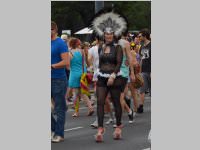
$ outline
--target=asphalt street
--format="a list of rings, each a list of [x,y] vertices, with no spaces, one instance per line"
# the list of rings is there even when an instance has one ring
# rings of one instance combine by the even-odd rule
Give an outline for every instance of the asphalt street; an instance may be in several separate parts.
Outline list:
[[[65,138],[64,142],[58,143],[51,143],[51,150],[71,150],[69,149],[78,150],[149,150],[151,146],[150,142],[148,140],[148,135],[151,128],[151,99],[149,96],[145,96],[144,113],[141,114],[137,114],[135,120],[133,124],[129,124],[128,117],[126,112],[123,113],[122,122],[123,123],[122,138],[121,140],[113,140],[112,136],[114,129],[112,125],[105,125],[106,131],[104,135],[104,143],[96,143],[94,137],[97,131],[97,130],[89,126],[95,120],[96,116],[96,110],[92,117],[86,115],[88,110],[84,104],[81,104],[80,110],[80,114],[78,118],[73,118],[72,115],[74,111],[73,109],[69,107],[66,118],[65,131]],[[108,117],[105,116],[104,122],[108,120]],[[96,109],[96,103],[95,106],[95,111]]]

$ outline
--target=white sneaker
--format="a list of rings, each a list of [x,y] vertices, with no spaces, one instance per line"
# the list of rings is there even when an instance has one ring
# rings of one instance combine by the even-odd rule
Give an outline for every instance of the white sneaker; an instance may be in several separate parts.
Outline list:
[[[128,114],[129,119],[129,123],[132,124],[134,121],[135,123],[136,111],[135,113],[132,109],[131,114]]]
[[[90,126],[94,128],[97,128],[98,126],[97,120],[95,120]]]
[[[133,114],[133,117],[136,117],[136,112],[134,110]]]
[[[54,136],[54,137],[51,141],[54,143],[59,143],[65,140],[64,139],[64,138],[60,136]]]
[[[148,140],[150,144],[151,142],[151,129],[148,136]]]
[[[113,119],[111,118],[109,118],[107,122],[105,124],[107,125],[113,123]]]
[[[118,126],[115,124],[113,124],[113,128],[116,128]]]
[[[112,123],[113,124],[113,128],[116,128],[117,127],[116,123],[116,119],[114,119]]]
[[[134,120],[129,120],[129,124],[131,124],[136,121]]]
[[[51,140],[54,138],[55,132],[52,132],[51,130]]]

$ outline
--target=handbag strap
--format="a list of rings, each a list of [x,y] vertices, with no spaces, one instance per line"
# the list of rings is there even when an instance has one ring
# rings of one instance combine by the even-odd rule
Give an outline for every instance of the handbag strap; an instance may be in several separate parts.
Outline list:
[[[81,49],[82,57],[82,73],[84,73],[84,54],[82,50]]]

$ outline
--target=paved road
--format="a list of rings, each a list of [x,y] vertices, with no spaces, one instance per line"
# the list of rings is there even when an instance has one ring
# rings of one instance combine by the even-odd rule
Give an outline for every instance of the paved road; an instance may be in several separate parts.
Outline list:
[[[90,127],[90,125],[95,119],[96,113],[92,116],[88,117],[87,115],[86,117],[87,111],[87,109],[83,103],[80,109],[80,116],[77,118],[72,118],[71,116],[73,112],[73,109],[69,108],[66,118],[67,122],[65,126],[65,141],[61,143],[52,143],[51,145],[51,149],[54,150],[71,150],[69,149],[78,150],[149,150],[150,146],[150,144],[148,141],[148,134],[151,127],[151,101],[149,96],[145,97],[144,114],[137,114],[135,121],[132,125],[128,123],[128,118],[126,113],[123,113],[123,115],[122,122],[124,126],[122,135],[122,139],[117,141],[112,139],[112,134],[114,130],[114,128],[110,125],[105,125],[106,129],[106,133],[104,135],[104,142],[102,143],[96,143],[94,139],[94,135],[95,135],[97,130]],[[105,117],[105,122],[108,118]]]

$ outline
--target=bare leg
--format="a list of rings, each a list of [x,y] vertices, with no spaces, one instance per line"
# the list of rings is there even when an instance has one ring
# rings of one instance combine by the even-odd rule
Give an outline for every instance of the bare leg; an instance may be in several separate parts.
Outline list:
[[[137,112],[138,104],[138,98],[137,93],[137,89],[134,88],[133,83],[129,83],[129,88],[130,88],[133,99],[133,101],[134,107],[133,107],[135,112]]]
[[[80,99],[80,89],[79,88],[75,88],[74,91],[74,99],[75,113],[71,116],[76,117],[80,114],[79,113]]]
[[[145,93],[141,93],[140,96],[141,101],[141,105],[144,105]]]
[[[128,90],[128,86],[126,84],[126,86],[123,93],[121,93],[120,97],[120,101],[122,108],[123,112],[124,110],[125,109],[128,113],[131,112],[131,110],[127,104],[124,99],[126,94],[127,94]]]
[[[88,112],[88,116],[92,115],[94,113],[94,109],[90,100],[86,94],[81,94],[82,99],[83,99],[87,106],[89,110]]]

